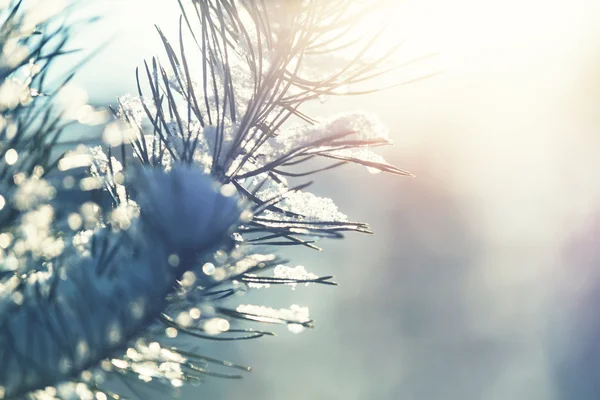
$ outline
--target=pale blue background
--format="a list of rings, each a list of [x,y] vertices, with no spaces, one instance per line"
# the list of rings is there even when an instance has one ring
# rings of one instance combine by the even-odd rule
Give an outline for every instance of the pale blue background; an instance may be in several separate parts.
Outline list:
[[[276,338],[233,344],[207,344],[206,353],[253,365],[255,371],[242,381],[211,380],[194,392],[206,399],[354,399],[461,400],[552,399],[558,382],[553,373],[553,354],[548,349],[547,338],[561,307],[577,297],[579,277],[595,266],[585,264],[598,253],[597,241],[582,242],[600,207],[598,103],[600,59],[595,56],[600,45],[598,7],[594,2],[512,1],[501,2],[460,0],[446,3],[430,0],[397,16],[413,39],[412,54],[438,51],[438,57],[398,73],[393,79],[404,79],[441,69],[443,73],[431,79],[363,98],[332,100],[310,106],[312,112],[323,115],[350,109],[375,110],[388,125],[396,145],[382,152],[389,161],[416,174],[416,178],[374,175],[354,166],[321,175],[312,191],[334,198],[341,210],[354,219],[369,222],[377,235],[349,235],[345,241],[323,243],[327,250],[320,254],[302,250],[285,253],[314,273],[335,275],[340,287],[283,288],[252,293],[239,301],[283,307],[296,303],[309,306],[317,328],[296,336],[282,329]],[[112,43],[81,72],[76,81],[89,90],[94,104],[112,102],[117,95],[135,91],[134,69],[145,58],[161,51],[150,23],[163,23],[171,34],[178,17],[175,1],[108,0],[97,4],[111,14],[105,21],[77,38],[84,45],[94,47],[116,29],[121,30]],[[574,258],[573,243],[583,242],[576,250],[592,256]]]

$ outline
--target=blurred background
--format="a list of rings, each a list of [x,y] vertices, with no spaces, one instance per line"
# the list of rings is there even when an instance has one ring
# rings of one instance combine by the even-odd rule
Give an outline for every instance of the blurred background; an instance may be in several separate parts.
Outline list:
[[[188,388],[184,398],[229,399],[361,399],[476,400],[598,398],[565,394],[565,375],[579,375],[595,361],[580,360],[574,355],[587,353],[585,345],[600,337],[600,328],[578,328],[594,311],[594,278],[598,280],[600,205],[600,112],[600,3],[596,1],[510,0],[410,0],[399,2],[393,16],[396,29],[387,40],[406,39],[399,61],[427,54],[436,54],[373,85],[398,82],[440,71],[435,76],[369,96],[331,99],[311,105],[309,111],[320,116],[358,109],[376,112],[390,129],[395,145],[381,151],[390,162],[417,175],[413,178],[370,174],[365,168],[351,167],[321,174],[312,191],[332,198],[351,219],[369,222],[376,235],[349,235],[345,241],[322,242],[323,254],[297,249],[283,254],[318,275],[334,274],[340,287],[275,288],[250,293],[239,302],[284,307],[294,304],[309,306],[317,328],[297,335],[281,329],[276,337],[234,344],[208,343],[204,353],[252,365],[255,370],[241,381],[209,380],[199,388]],[[92,4],[106,19],[82,32],[77,42],[90,49],[110,39],[109,45],[84,68],[75,81],[89,91],[92,104],[114,103],[116,96],[135,92],[135,69],[144,59],[163,52],[152,24],[159,24],[174,41],[179,12],[175,0],[108,0]]]

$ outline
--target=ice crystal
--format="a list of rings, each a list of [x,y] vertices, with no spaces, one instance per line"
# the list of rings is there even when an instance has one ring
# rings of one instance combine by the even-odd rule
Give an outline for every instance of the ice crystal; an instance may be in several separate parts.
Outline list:
[[[302,220],[314,222],[320,221],[327,222],[348,222],[348,217],[339,211],[332,199],[325,197],[320,197],[305,191],[297,191],[291,193],[278,202],[278,207],[283,210],[293,212],[302,216]],[[272,188],[258,192],[257,197],[262,200],[266,201],[283,192]],[[267,211],[263,215],[282,221],[290,220],[291,218],[281,214]]]
[[[295,289],[299,282],[303,282],[307,286],[312,282],[316,282],[319,278],[316,274],[308,272],[304,266],[289,267],[284,265],[277,265],[273,271],[273,276],[277,282],[288,285]],[[258,275],[250,274],[246,274],[249,279],[248,284],[249,288],[267,288],[272,285],[269,283],[262,283],[252,282],[251,279],[255,279],[260,282],[260,279]]]
[[[301,281],[314,280],[318,278],[317,275],[306,271],[305,267],[300,265],[295,267],[290,267],[282,265],[279,265],[274,268],[274,275],[275,277],[291,281],[290,285],[294,288],[298,284],[293,281]],[[310,284],[307,281],[305,284],[306,285]]]
[[[270,307],[253,305],[239,305],[236,309],[236,311],[251,319],[266,322],[284,322],[293,333],[298,333],[302,331],[299,327],[303,328],[311,321],[309,317],[309,311],[308,307],[302,307],[297,305],[293,305],[288,309],[281,309],[277,310]]]

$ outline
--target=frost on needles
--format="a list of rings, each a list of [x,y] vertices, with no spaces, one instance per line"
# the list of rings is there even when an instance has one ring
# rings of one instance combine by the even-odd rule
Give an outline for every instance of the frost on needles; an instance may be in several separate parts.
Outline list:
[[[104,127],[103,146],[74,148],[59,156],[56,151],[63,129],[77,119],[79,123],[97,124],[102,113],[83,103],[75,111],[58,107],[54,98],[68,90],[69,77],[48,87],[45,77],[54,59],[66,56],[72,27],[61,10],[79,5],[51,0],[43,3],[25,0],[0,2],[0,299],[0,398],[52,399],[56,398],[117,399],[112,383],[123,378],[132,388],[156,380],[174,388],[212,376],[237,378],[246,367],[198,353],[204,340],[225,341],[257,338],[272,334],[255,324],[284,324],[295,334],[313,325],[307,308],[296,305],[278,311],[268,306],[241,304],[230,309],[222,300],[250,288],[317,283],[332,285],[331,276],[320,277],[300,266],[291,266],[280,258],[283,246],[296,245],[316,249],[321,238],[341,238],[346,231],[369,232],[368,225],[350,220],[331,200],[307,192],[308,176],[349,163],[361,164],[371,171],[409,175],[386,161],[372,149],[390,143],[386,130],[374,115],[358,112],[320,119],[301,112],[302,104],[327,96],[362,94],[349,89],[388,70],[385,56],[370,58],[365,55],[377,32],[360,47],[348,33],[371,10],[374,4],[339,0],[271,1],[195,0],[181,3],[180,34],[173,43],[158,29],[167,55],[149,60],[136,73],[138,94],[120,96],[113,120]],[[355,48],[352,56],[341,56],[340,49]],[[331,65],[325,73],[320,65],[324,60]]]

